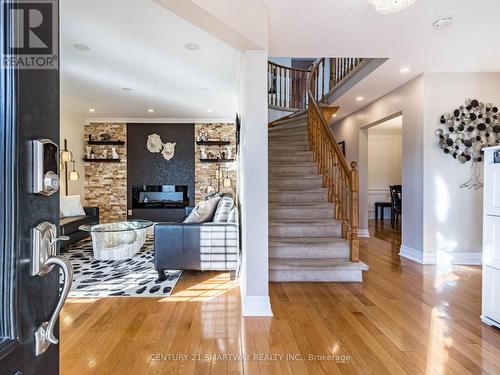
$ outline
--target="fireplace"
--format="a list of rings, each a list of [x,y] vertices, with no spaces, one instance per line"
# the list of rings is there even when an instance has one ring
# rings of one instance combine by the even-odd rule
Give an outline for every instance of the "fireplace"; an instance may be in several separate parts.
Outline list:
[[[189,206],[189,202],[188,185],[132,185],[132,209],[177,209]]]

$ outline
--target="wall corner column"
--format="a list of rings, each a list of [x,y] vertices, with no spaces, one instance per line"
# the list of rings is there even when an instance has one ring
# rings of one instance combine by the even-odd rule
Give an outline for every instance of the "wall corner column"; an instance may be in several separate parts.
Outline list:
[[[240,171],[239,176],[240,181],[239,197],[242,215],[242,248],[241,303],[243,316],[272,316],[269,294],[268,237],[268,146],[267,123],[268,110],[267,105],[267,51],[262,50],[244,52],[242,64],[239,94],[240,98],[241,130],[241,156],[239,162]]]

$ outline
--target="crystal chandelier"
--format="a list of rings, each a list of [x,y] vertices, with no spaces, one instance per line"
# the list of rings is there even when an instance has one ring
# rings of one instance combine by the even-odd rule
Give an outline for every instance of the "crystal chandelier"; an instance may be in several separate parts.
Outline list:
[[[379,13],[384,14],[388,14],[397,12],[409,7],[414,4],[416,0],[368,0],[375,8]]]

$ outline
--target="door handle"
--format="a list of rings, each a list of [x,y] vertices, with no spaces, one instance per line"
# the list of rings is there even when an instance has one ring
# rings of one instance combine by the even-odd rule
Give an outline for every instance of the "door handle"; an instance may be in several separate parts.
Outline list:
[[[38,356],[44,353],[51,344],[57,344],[58,340],[54,335],[54,330],[58,317],[71,288],[73,277],[73,270],[70,262],[57,254],[56,245],[58,241],[69,239],[65,236],[56,237],[56,229],[55,225],[49,222],[41,222],[32,232],[33,247],[32,264],[32,276],[45,276],[50,273],[54,266],[60,267],[63,273],[64,279],[63,288],[55,309],[48,321],[42,323],[35,332],[35,354]]]
[[[46,330],[46,340],[53,344],[58,344],[58,339],[54,335],[54,328],[61,310],[69,293],[72,284],[73,276],[73,270],[70,262],[66,259],[60,256],[57,255],[48,257],[46,264],[49,265],[56,265],[60,267],[63,272],[64,278],[64,282],[63,289],[55,309],[52,314],[48,322]]]

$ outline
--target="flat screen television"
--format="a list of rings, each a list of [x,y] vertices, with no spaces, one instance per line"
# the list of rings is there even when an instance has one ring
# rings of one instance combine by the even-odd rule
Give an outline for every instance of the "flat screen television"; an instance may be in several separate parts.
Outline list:
[[[189,202],[188,185],[132,185],[132,208],[164,209],[173,208],[184,208],[189,206]]]

